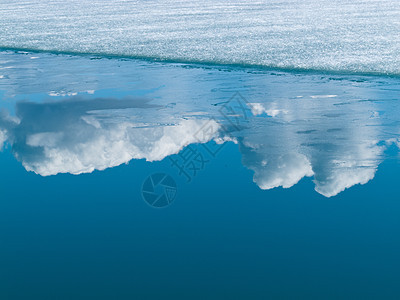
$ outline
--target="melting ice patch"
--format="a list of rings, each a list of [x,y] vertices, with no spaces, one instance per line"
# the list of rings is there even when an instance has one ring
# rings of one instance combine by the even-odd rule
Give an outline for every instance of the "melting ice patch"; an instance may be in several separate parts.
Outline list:
[[[73,0],[33,0],[25,1],[1,0],[0,8],[0,47],[9,47],[75,53],[93,53],[105,55],[117,55],[178,61],[263,66],[290,69],[305,69],[400,74],[400,22],[400,2],[396,0],[312,0],[306,1],[290,0],[250,1],[238,0],[205,0],[201,1],[183,0],[115,1],[93,0],[89,1]]]

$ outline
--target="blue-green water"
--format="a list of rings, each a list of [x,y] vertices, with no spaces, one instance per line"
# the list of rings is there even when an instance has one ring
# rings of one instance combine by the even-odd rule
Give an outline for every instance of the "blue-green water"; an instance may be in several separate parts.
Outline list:
[[[139,60],[3,51],[0,55],[0,142],[4,145],[0,157],[0,299],[158,299],[162,298],[205,299],[398,299],[400,232],[398,189],[399,101],[400,81],[394,77],[305,72],[281,72],[250,68],[148,62]],[[152,174],[168,174],[176,183],[176,190],[166,189],[171,205],[155,209],[144,200],[145,180]],[[159,185],[153,194],[165,193]]]

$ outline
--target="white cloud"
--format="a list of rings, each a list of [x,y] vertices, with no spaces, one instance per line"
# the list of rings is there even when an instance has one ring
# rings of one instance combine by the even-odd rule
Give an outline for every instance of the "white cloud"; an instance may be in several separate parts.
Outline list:
[[[5,142],[7,138],[6,131],[4,130],[0,130],[0,150],[4,149],[3,148],[4,142]]]
[[[75,92],[71,92],[61,91],[59,92],[55,91],[51,91],[47,94],[50,96],[55,97],[62,96],[60,97],[71,96],[75,96],[79,93]]]
[[[278,106],[276,102],[265,103],[252,103],[251,107],[254,115],[265,113],[273,117],[284,112],[276,122],[271,122],[266,118],[255,118],[250,120],[255,124],[249,124],[249,130],[244,131],[238,139],[244,165],[254,171],[254,182],[262,189],[271,189],[277,187],[287,188],[296,184],[304,177],[313,177],[316,192],[328,197],[335,196],[346,189],[358,184],[365,184],[374,178],[377,169],[382,159],[384,147],[379,146],[379,118],[370,118],[370,111],[377,111],[373,103],[357,103],[353,106],[349,104],[347,109],[334,105],[337,101],[333,95],[321,95],[306,98],[294,98],[280,101]],[[321,101],[321,98],[333,99]]]
[[[28,170],[44,176],[60,173],[69,173],[73,174],[88,173],[94,170],[102,170],[126,163],[133,159],[145,159],[149,161],[161,160],[170,155],[175,154],[189,144],[198,142],[194,134],[207,122],[203,120],[182,120],[179,124],[164,126],[144,128],[135,128],[134,124],[128,122],[107,128],[89,128],[83,126],[75,128],[74,132],[40,133],[27,136],[27,144],[36,147],[43,147],[43,154],[39,160],[29,161],[23,161],[24,167]],[[87,140],[87,133],[92,132],[92,137]],[[85,140],[78,137],[84,135]],[[74,139],[71,134],[76,135]],[[204,140],[199,142],[208,142]]]
[[[318,145],[307,145],[303,150],[304,154],[292,151],[294,147],[276,144],[269,149],[265,144],[255,144],[242,141],[240,145],[243,158],[243,164],[254,172],[253,181],[262,189],[270,189],[278,187],[289,188],[296,184],[304,177],[314,176],[315,190],[326,197],[331,197],[336,195],[348,188],[358,184],[365,184],[373,178],[380,162],[380,156],[383,152],[384,148],[372,143],[361,145],[357,145],[348,150],[338,148],[336,153],[325,151],[320,149]],[[258,137],[259,142],[264,140],[260,137]]]
[[[275,107],[273,107],[277,105],[272,105],[272,107],[268,108],[265,107],[264,104],[260,103],[249,103],[248,106],[249,106],[251,110],[253,115],[255,116],[264,114],[264,113],[271,117],[275,117],[279,115],[280,114],[286,114],[287,112],[287,110],[278,109]]]
[[[254,170],[255,171],[254,178],[254,182],[262,189],[270,189],[278,187],[289,188],[296,184],[304,177],[309,177],[313,175],[313,173],[311,165],[307,158],[303,155],[295,153],[291,153],[280,156],[271,158],[269,161],[264,159]]]
[[[96,115],[96,108],[89,106],[94,102],[80,101],[66,101],[49,104],[40,104],[26,103],[17,108],[17,114],[20,119],[20,123],[14,123],[14,127],[9,129],[14,153],[28,171],[32,171],[43,176],[65,173],[78,174],[91,172],[95,170],[102,170],[128,162],[133,159],[145,159],[149,161],[161,160],[167,156],[178,153],[182,148],[192,143],[206,143],[214,136],[207,136],[195,135],[206,123],[218,129],[218,125],[214,120],[200,119],[167,119],[158,118],[156,122],[150,123],[136,122],[147,108],[146,104],[112,99],[108,100],[98,100],[97,105],[102,108],[107,107],[112,110],[100,110]],[[124,109],[117,109],[121,105],[125,108],[130,108],[136,110],[136,115],[118,120],[118,112],[122,113]],[[0,131],[0,137],[3,141],[3,131]],[[107,117],[108,112],[113,113]]]
[[[230,141],[237,143],[242,154],[243,165],[254,171],[253,181],[262,189],[270,189],[278,187],[289,188],[296,184],[304,177],[313,177],[316,191],[327,197],[331,197],[356,184],[365,184],[373,178],[382,158],[383,147],[378,145],[379,140],[375,118],[370,119],[371,104],[366,103],[368,109],[350,110],[339,109],[328,101],[312,100],[309,96],[306,103],[303,98],[291,99],[289,103],[282,101],[278,110],[276,103],[262,104],[252,104],[255,116],[260,112],[275,116],[282,113],[281,119],[273,120],[266,118],[252,118],[247,129],[232,132],[223,137],[219,135],[220,121],[207,119],[204,114],[198,113],[182,118],[180,114],[163,113],[162,109],[152,106],[146,102],[129,99],[101,99],[85,101],[74,98],[62,102],[37,104],[33,103],[19,103],[16,108],[17,118],[11,118],[3,114],[0,118],[0,146],[8,138],[14,153],[26,169],[44,176],[62,173],[80,174],[117,166],[133,159],[145,159],[149,161],[161,160],[170,155],[177,153],[187,145],[198,142],[205,143],[212,139],[219,143]],[[387,139],[387,143],[398,143],[397,139]],[[202,134],[196,134],[203,128],[209,128]]]
[[[331,197],[336,195],[348,188],[358,184],[365,184],[374,178],[377,169],[380,162],[380,157],[385,147],[378,146],[375,141],[362,144],[356,145],[351,153],[345,153],[345,155],[337,155],[338,158],[327,161],[323,164],[325,169],[320,171],[315,178],[315,190],[326,197]]]
[[[311,95],[313,96],[309,96],[314,99],[323,98],[334,98],[338,96],[336,95]]]

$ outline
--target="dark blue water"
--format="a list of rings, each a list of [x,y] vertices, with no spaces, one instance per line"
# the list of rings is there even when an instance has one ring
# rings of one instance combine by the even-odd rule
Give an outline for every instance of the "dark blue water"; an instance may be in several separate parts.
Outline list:
[[[397,79],[381,77],[280,73],[156,64],[138,61],[94,60],[79,57],[12,53],[1,53],[0,94],[1,100],[0,137],[4,144],[0,159],[0,299],[7,299],[294,299],[398,299],[400,232],[398,184],[399,83]],[[170,184],[158,185],[154,191],[155,196],[166,194],[169,204],[157,209],[144,200],[145,180],[153,174],[166,174],[175,182],[176,190]]]

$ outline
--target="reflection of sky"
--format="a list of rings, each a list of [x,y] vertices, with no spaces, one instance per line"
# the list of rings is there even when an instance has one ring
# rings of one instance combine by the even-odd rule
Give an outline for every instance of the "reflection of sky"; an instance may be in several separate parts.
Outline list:
[[[160,160],[169,155],[177,153],[185,146],[198,141],[193,133],[199,130],[208,120],[187,119],[179,120],[160,114],[153,120],[154,115],[150,115],[144,110],[151,109],[157,111],[160,107],[150,105],[144,99],[130,99],[96,98],[89,100],[76,99],[42,104],[26,102],[17,103],[16,111],[17,115],[15,120],[11,120],[6,116],[3,121],[5,130],[13,149],[15,155],[22,163],[27,170],[36,172],[41,175],[52,175],[60,173],[80,174],[113,167],[128,162],[133,159]],[[207,142],[202,139],[198,142]]]
[[[176,65],[146,64],[133,61],[103,60],[91,60],[82,72],[84,58],[42,55],[32,61],[27,55],[2,54],[0,59],[4,67],[0,87],[3,95],[1,105],[4,109],[0,121],[0,143],[9,142],[15,156],[27,170],[43,175],[63,173],[79,174],[115,167],[135,159],[160,160],[177,153],[190,144],[233,139],[237,143],[242,156],[242,164],[254,172],[254,181],[261,189],[288,188],[296,184],[304,177],[312,177],[317,192],[329,198],[356,184],[365,184],[373,178],[384,157],[385,144],[397,141],[398,129],[397,121],[399,86],[397,80],[392,79],[333,76],[276,74],[269,72],[251,72],[196,68],[182,68]],[[246,118],[222,113],[233,103],[228,101],[235,91],[240,91],[247,101]],[[219,133],[204,136],[199,140],[198,134],[210,121],[215,129],[220,129]],[[239,128],[228,121],[240,121]],[[47,60],[53,67],[48,69]],[[61,69],[68,61],[66,70]]]
[[[243,163],[255,171],[254,180],[261,188],[268,189],[280,186],[288,188],[292,186],[305,176],[313,176],[317,192],[327,196],[333,196],[347,188],[359,183],[363,184],[371,180],[380,161],[381,147],[377,147],[378,137],[378,119],[371,117],[376,106],[369,103],[354,103],[347,105],[345,109],[340,105],[336,105],[343,100],[337,97],[321,98],[308,97],[283,100],[280,99],[278,109],[287,113],[273,118],[259,118],[243,135],[242,143]],[[258,128],[254,132],[252,128]]]

